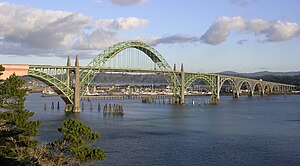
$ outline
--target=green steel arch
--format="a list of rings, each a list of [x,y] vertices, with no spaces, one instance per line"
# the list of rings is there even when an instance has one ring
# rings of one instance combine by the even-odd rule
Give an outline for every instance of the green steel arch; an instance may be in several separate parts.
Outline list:
[[[55,88],[54,90],[57,92],[62,94],[62,98],[65,102],[67,104],[73,104],[73,96],[74,92],[73,89],[69,88],[66,84],[66,83],[55,77],[47,73],[41,71],[37,69],[29,67],[28,74],[28,76],[34,77],[44,82],[49,85],[53,85]]]
[[[124,50],[130,48],[134,48],[139,50],[143,52],[158,66],[161,71],[166,71],[162,73],[164,73],[166,78],[169,78],[170,80],[167,79],[168,82],[173,84],[173,86],[177,88],[175,92],[179,92],[179,81],[176,75],[173,71],[169,64],[167,62],[159,52],[150,46],[142,42],[138,41],[127,41],[129,42],[124,42],[118,43],[104,50],[88,64],[88,67],[95,67],[100,68],[109,60],[114,57],[119,53]],[[97,71],[93,70],[88,70],[84,71],[81,71],[81,76],[80,74],[81,82],[80,84],[82,88],[82,92],[91,82],[95,76]]]
[[[197,73],[199,74],[195,74],[188,78],[185,83],[185,87],[186,87],[190,86],[193,82],[199,79],[204,80],[206,84],[210,86],[212,94],[213,95],[217,95],[217,88],[216,81],[216,77],[215,75],[205,74]]]

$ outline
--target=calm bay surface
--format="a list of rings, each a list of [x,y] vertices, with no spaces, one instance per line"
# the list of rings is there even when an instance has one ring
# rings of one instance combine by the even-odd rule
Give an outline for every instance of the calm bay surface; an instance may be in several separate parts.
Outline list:
[[[51,142],[61,136],[57,130],[65,119],[70,118],[79,119],[91,126],[93,130],[101,132],[101,139],[93,145],[101,147],[107,154],[107,158],[103,161],[98,161],[94,165],[208,165],[300,165],[300,95],[281,95],[258,97],[260,96],[249,97],[243,96],[238,99],[234,99],[230,96],[222,96],[219,105],[204,105],[203,101],[209,97],[200,97],[201,104],[197,105],[199,97],[194,97],[196,105],[192,105],[192,97],[188,97],[188,104],[182,105],[158,104],[146,104],[138,100],[90,100],[94,109],[90,109],[90,101],[82,101],[86,109],[77,114],[64,112],[64,103],[60,97],[41,97],[41,93],[32,93],[27,96],[25,107],[31,111],[35,112],[33,119],[43,121],[37,139],[44,143]],[[103,116],[103,108],[105,103],[122,105],[124,110],[124,116]],[[97,107],[99,102],[102,110],[98,111]],[[50,108],[53,101],[56,108]],[[56,109],[58,101],[61,109]],[[43,108],[46,102],[47,110]]]

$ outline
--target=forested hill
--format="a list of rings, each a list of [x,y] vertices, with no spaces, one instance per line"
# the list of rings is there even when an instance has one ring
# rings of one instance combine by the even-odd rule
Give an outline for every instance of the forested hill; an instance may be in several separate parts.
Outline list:
[[[261,79],[265,81],[277,82],[286,84],[290,84],[300,86],[300,75],[290,76],[278,76],[270,75],[266,75],[264,76],[257,77],[253,77],[251,78],[257,79]]]
[[[140,74],[124,74],[120,73],[116,74],[100,73],[98,73],[95,78],[94,77],[93,83],[112,83],[116,84],[125,83],[167,83],[167,82],[162,74],[148,74],[144,75]],[[235,75],[243,77],[251,78],[256,79],[262,79],[266,81],[269,81],[282,83],[296,85],[300,86],[300,74],[291,76],[285,75],[281,76],[275,75],[252,76],[248,75],[248,76],[241,75],[239,74],[235,74]]]
[[[242,73],[231,71],[225,71],[220,73],[220,74],[231,75],[233,75],[247,77],[253,77],[270,76],[295,76],[300,75],[300,71],[288,72],[276,72],[264,71],[249,73]]]
[[[108,73],[105,73],[101,72],[96,75],[92,83],[97,83],[95,84],[102,83],[112,83],[116,84],[127,83],[167,83],[166,79],[165,79],[163,74],[132,74],[116,73],[112,74]]]
[[[116,73],[112,74],[101,72],[96,75],[92,82],[94,84],[108,83],[109,84],[139,83],[152,84],[150,83],[159,84],[167,84],[167,82],[163,74],[134,74]],[[249,78],[257,79],[261,79],[267,81],[276,82],[295,85],[300,86],[300,74],[298,75],[289,76],[287,75],[283,76],[273,75],[253,76],[248,75],[246,76],[239,73],[223,73],[221,74],[231,75]],[[22,78],[28,81],[32,80],[32,78],[27,76],[26,76]],[[201,84],[205,83],[200,80],[195,83],[197,84]]]
[[[221,74],[232,75],[243,77],[258,79],[261,79],[266,81],[277,82],[282,83],[295,85],[300,86],[300,72],[270,72],[266,71],[251,73],[241,73],[229,71],[221,72]]]

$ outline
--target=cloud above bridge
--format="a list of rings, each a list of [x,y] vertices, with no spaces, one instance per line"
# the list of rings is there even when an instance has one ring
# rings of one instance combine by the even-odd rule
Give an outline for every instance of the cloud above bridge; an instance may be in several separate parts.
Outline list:
[[[118,33],[121,31],[131,30],[137,28],[141,28],[147,25],[149,21],[145,19],[140,19],[135,17],[111,19],[97,20],[82,14],[62,11],[46,10],[39,9],[28,6],[15,5],[5,2],[0,2],[0,54],[28,55],[33,54],[57,54],[57,52],[66,52],[66,50],[75,50],[102,49],[111,45],[125,39]]]
[[[69,52],[85,52],[98,50],[106,48],[117,42],[128,40],[124,35],[125,32],[147,26],[151,21],[135,17],[108,19],[95,19],[80,13],[61,11],[39,9],[28,6],[17,5],[5,2],[0,2],[0,54],[7,55],[29,55],[52,56],[64,56]],[[233,17],[221,16],[214,21],[202,35],[195,36],[181,33],[150,37],[135,37],[153,46],[161,44],[207,43],[205,44],[217,45],[226,41],[232,33],[245,34],[253,34],[253,37],[259,38],[261,42],[278,42],[292,39],[300,37],[300,28],[299,24],[291,22],[283,22],[276,20],[268,21],[270,20],[258,19],[246,20],[240,16]],[[139,4],[145,2],[142,0],[111,0],[115,3],[126,4]],[[236,43],[241,44],[248,43],[250,40],[243,37]]]
[[[241,6],[242,7],[246,7],[252,3],[256,3],[262,0],[230,0],[230,4],[231,3],[235,5]]]
[[[242,33],[253,33],[257,37],[263,36],[262,42],[278,42],[300,37],[300,28],[299,24],[291,22],[271,21],[260,19],[253,19],[247,22],[243,18],[239,16],[235,17],[230,17],[232,18],[224,16],[217,18],[214,22],[205,33],[201,36],[200,40],[205,43],[213,45],[221,44],[223,42],[227,39],[232,31],[236,31]]]
[[[300,26],[296,23],[288,22],[284,23],[280,21],[268,21],[260,19],[255,19],[248,22],[246,29],[247,30],[254,33],[256,35],[262,35],[265,37],[264,41],[267,42],[274,42],[288,40],[300,36]]]
[[[233,33],[245,35],[252,34],[257,37],[259,42],[277,42],[284,41],[300,37],[300,25],[296,23],[291,22],[271,21],[260,19],[254,19],[247,21],[242,16],[229,17],[225,16],[221,16],[216,19],[208,29],[200,37],[196,36],[192,36],[187,34],[178,34],[168,35],[157,37],[153,37],[145,38],[143,37],[137,38],[148,43],[153,46],[160,44],[166,44],[195,43],[200,42],[212,45],[217,45],[222,43],[226,41],[230,36]],[[238,44],[244,44],[251,40],[243,38],[235,42]]]
[[[204,42],[205,43],[214,45],[219,44],[225,41],[229,35],[232,30],[237,30],[241,31],[244,27],[244,22],[243,18],[239,16],[230,18],[228,17],[223,16],[216,19],[216,20],[206,32],[201,36],[200,40]]]
[[[98,20],[97,19],[96,24],[102,27],[108,27],[115,30],[128,30],[136,28],[141,28],[145,26],[149,23],[149,20],[145,19],[140,19],[135,17],[123,18],[121,17],[117,19],[110,19]]]
[[[198,42],[199,40],[199,38],[195,36],[193,36],[186,34],[175,34],[173,35],[166,35],[159,37],[152,37],[147,39],[143,38],[138,38],[136,39],[141,40],[147,43],[152,46],[155,46],[159,44],[176,44],[189,43]]]
[[[146,1],[144,0],[111,0],[112,3],[119,6],[130,6],[135,5],[142,4]]]

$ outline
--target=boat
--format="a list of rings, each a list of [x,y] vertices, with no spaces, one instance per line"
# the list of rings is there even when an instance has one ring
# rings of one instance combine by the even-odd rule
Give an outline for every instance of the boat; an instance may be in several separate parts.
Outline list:
[[[44,89],[42,92],[42,97],[46,97],[57,96],[57,95],[58,94],[53,91],[48,89]]]

